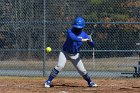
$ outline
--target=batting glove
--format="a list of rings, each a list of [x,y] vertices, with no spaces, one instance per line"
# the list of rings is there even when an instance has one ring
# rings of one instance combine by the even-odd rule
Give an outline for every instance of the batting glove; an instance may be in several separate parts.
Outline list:
[[[89,35],[88,36],[89,41],[92,41],[92,37],[93,36]]]

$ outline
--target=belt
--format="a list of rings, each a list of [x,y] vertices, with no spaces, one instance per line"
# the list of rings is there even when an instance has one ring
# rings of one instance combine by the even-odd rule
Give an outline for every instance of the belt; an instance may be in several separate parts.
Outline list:
[[[80,52],[75,53],[71,53],[63,50],[63,52],[64,52],[70,55],[71,56],[73,56],[78,55],[76,54]]]

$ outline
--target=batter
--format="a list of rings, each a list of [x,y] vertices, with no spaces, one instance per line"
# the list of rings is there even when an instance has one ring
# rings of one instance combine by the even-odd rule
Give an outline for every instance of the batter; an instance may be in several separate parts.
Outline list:
[[[58,62],[57,64],[53,69],[45,83],[45,87],[47,87],[47,88],[51,86],[51,83],[52,81],[64,67],[68,59],[69,60],[70,60],[81,76],[86,80],[89,87],[95,87],[98,85],[96,84],[91,80],[89,75],[88,74],[88,73],[83,64],[82,61],[79,56],[80,48],[83,44],[83,42],[87,42],[91,47],[94,47],[95,42],[92,40],[91,36],[88,36],[83,30],[83,29],[85,25],[85,20],[81,17],[77,17],[74,22],[73,26],[70,30],[69,28],[67,32],[67,37],[65,43],[63,44],[63,48],[59,55]]]

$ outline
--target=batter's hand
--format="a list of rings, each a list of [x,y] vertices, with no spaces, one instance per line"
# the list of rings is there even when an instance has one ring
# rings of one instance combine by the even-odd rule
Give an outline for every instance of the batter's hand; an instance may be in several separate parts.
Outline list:
[[[88,38],[86,39],[82,39],[82,42],[86,42],[90,40]]]
[[[90,35],[88,35],[88,40],[89,38],[88,42],[92,42],[93,40],[92,41],[92,36]]]

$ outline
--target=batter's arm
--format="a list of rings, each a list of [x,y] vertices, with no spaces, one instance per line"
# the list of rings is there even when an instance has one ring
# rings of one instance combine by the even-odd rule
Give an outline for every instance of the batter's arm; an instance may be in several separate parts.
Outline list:
[[[71,32],[69,32],[68,35],[69,38],[74,41],[80,42],[83,41],[81,42],[86,42],[90,39],[86,38],[81,38],[83,37],[79,38],[74,34]]]
[[[94,47],[95,43],[92,39],[92,42],[89,41],[88,44],[89,46]]]

